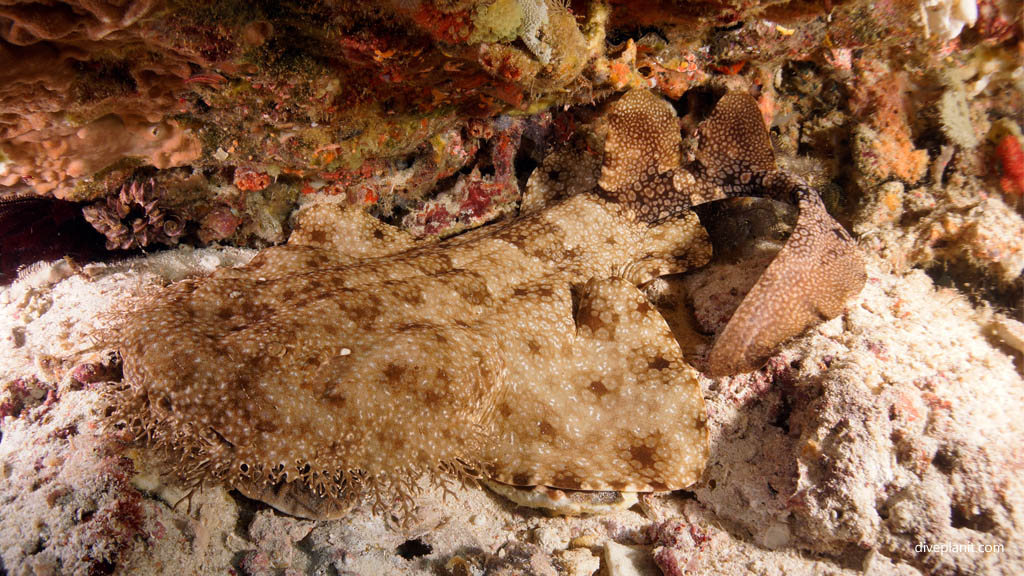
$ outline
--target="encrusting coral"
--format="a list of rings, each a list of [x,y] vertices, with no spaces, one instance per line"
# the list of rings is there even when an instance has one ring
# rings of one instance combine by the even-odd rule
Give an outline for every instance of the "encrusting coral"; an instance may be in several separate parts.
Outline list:
[[[123,357],[125,381],[114,393],[112,420],[174,454],[177,472],[191,485],[220,481],[295,514],[323,518],[343,513],[350,502],[368,497],[377,511],[406,510],[423,475],[440,485],[454,478],[485,478],[514,486],[543,486],[573,490],[660,491],[686,487],[698,479],[708,455],[704,408],[696,371],[687,363],[666,321],[638,288],[660,276],[704,265],[710,256],[709,240],[689,206],[728,196],[766,194],[796,203],[801,213],[791,239],[740,308],[710,356],[713,373],[754,369],[779,343],[820,318],[833,317],[864,282],[863,266],[848,235],[824,210],[816,194],[794,176],[777,169],[760,112],[750,95],[727,93],[703,127],[697,163],[683,167],[678,160],[679,132],[671,105],[649,92],[635,89],[610,106],[605,161],[597,187],[553,202],[508,222],[473,231],[442,243],[421,242],[358,211],[335,204],[314,204],[301,212],[289,245],[265,249],[246,266],[173,285],[144,299],[106,336]]]

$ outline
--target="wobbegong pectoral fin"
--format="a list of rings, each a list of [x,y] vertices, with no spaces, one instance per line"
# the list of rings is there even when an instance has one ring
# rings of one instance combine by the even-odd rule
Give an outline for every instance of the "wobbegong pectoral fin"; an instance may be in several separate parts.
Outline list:
[[[517,486],[540,485],[571,490],[660,491],[688,487],[700,477],[708,457],[709,445],[704,404],[697,373],[686,362],[664,319],[637,288],[623,278],[593,279],[583,287],[574,327],[558,325],[542,326],[544,316],[537,316],[535,335],[525,324],[523,336],[546,344],[550,351],[521,367],[517,362],[509,362],[509,380],[515,382],[495,412],[500,432],[490,443],[486,471],[490,479]],[[563,310],[570,308],[568,288],[556,288],[553,293],[534,299],[524,296],[519,309],[542,311],[558,295]]]
[[[744,299],[715,342],[709,357],[710,372],[714,377],[755,370],[786,340],[799,334],[812,325],[840,314],[847,300],[860,292],[867,280],[863,261],[852,238],[827,212],[818,195],[804,187],[798,194],[800,213],[797,223],[785,245]]]

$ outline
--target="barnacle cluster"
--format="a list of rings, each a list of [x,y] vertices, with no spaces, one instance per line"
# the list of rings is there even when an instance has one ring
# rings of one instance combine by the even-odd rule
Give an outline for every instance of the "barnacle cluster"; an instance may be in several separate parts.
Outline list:
[[[107,238],[106,244],[108,250],[129,250],[158,244],[172,246],[177,244],[185,229],[185,219],[160,206],[159,195],[152,180],[144,184],[134,180],[129,184],[124,184],[117,193],[108,195],[105,199],[84,208],[83,213],[85,217],[95,228]]]

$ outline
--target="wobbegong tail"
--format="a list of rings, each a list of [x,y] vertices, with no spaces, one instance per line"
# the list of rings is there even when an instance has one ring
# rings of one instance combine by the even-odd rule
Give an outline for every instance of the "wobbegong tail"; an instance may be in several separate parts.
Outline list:
[[[801,213],[788,241],[743,301],[714,344],[709,360],[711,374],[722,375],[754,370],[784,342],[814,324],[838,315],[847,300],[861,291],[866,279],[863,260],[849,234],[828,214],[817,193],[796,176],[778,169],[766,126],[755,99],[748,94],[736,92],[722,96],[709,118],[702,124],[696,162],[683,168],[679,164],[680,135],[675,112],[670,104],[647,90],[633,90],[622,97],[610,109],[604,163],[599,184],[605,197],[632,207],[640,220],[652,225],[683,213],[692,206],[729,197],[753,196],[771,198],[796,205]]]
[[[786,340],[816,324],[840,315],[847,300],[861,291],[866,279],[863,260],[852,237],[826,210],[818,194],[798,177],[777,168],[767,129],[755,99],[746,93],[729,93],[721,99],[710,117],[702,125],[696,166],[688,172],[689,182],[682,185],[695,204],[736,196],[762,196],[794,204],[799,208],[798,220],[787,242],[742,302],[716,340],[709,357],[710,373],[719,376],[755,370]]]

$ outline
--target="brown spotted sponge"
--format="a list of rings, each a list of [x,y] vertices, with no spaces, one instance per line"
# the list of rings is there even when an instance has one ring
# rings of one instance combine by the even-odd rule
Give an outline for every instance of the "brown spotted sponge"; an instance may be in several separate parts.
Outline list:
[[[678,128],[672,106],[648,91],[630,91],[610,107],[604,166],[582,161],[558,171],[541,167],[535,176],[549,184],[524,198],[522,215],[440,242],[422,242],[359,211],[317,203],[300,212],[289,244],[263,250],[246,266],[180,282],[144,298],[107,336],[123,358],[124,380],[113,392],[111,420],[173,454],[176,471],[191,486],[220,482],[293,514],[317,518],[337,516],[359,501],[369,501],[377,512],[405,510],[426,477],[441,487],[453,479],[483,478],[515,486],[544,486],[569,490],[662,491],[688,487],[701,476],[709,451],[704,404],[696,371],[687,364],[665,320],[639,289],[656,277],[704,265],[710,259],[711,245],[690,205],[728,196],[762,194],[798,203],[801,212],[792,237],[740,307],[710,354],[712,373],[755,369],[779,343],[812,323],[839,313],[844,302],[863,285],[863,266],[848,234],[826,213],[817,195],[796,178],[776,169],[764,126],[750,95],[727,94],[703,127],[697,164],[680,166]]]

